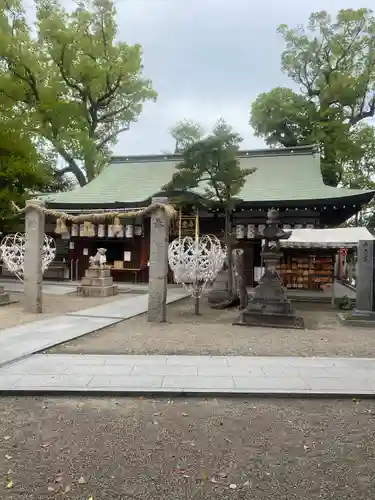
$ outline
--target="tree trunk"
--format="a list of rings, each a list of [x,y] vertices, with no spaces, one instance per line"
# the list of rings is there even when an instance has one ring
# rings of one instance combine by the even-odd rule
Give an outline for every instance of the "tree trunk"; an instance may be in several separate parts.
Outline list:
[[[227,252],[228,274],[228,292],[231,297],[233,290],[233,286],[232,255],[231,226],[230,210],[225,210],[225,243],[227,247]]]
[[[198,294],[194,299],[194,312],[196,316],[200,315],[200,298]]]
[[[61,171],[63,175],[63,173],[72,173],[76,178],[80,186],[84,186],[87,182],[86,176],[72,155],[61,145],[57,139],[48,138],[50,142],[57,152],[66,162],[68,166]]]

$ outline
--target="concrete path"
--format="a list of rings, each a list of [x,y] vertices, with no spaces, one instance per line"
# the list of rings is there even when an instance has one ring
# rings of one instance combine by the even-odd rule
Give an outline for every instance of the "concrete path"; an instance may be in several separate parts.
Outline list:
[[[109,326],[126,319],[147,312],[148,308],[148,295],[128,294],[117,300],[109,303],[59,316],[55,316],[48,319],[33,322],[10,328],[0,330],[0,366],[10,362],[43,350],[53,346]],[[177,289],[168,291],[167,303],[171,303],[187,296],[186,292]]]
[[[117,394],[187,394],[228,395],[233,394],[256,395],[347,396],[375,396],[375,359],[342,358],[250,357],[229,356],[225,357],[192,356],[100,355],[45,355],[41,354],[6,366],[0,369],[0,390],[8,392],[26,392],[41,393],[57,392]]]

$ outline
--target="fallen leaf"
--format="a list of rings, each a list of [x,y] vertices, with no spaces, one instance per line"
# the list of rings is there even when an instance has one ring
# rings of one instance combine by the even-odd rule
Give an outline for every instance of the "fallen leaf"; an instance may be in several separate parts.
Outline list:
[[[306,451],[310,448],[308,446],[304,445],[304,450]]]
[[[235,488],[236,490],[237,486],[236,484],[231,484],[230,483],[229,488],[234,490]]]
[[[47,490],[50,492],[54,492],[55,491],[54,487],[50,486],[48,486]]]
[[[91,495],[88,500],[93,500],[93,497]]]
[[[11,475],[12,475],[13,472],[10,468],[7,473],[9,477]]]
[[[12,436],[5,436],[2,438],[6,441],[12,438],[10,437]]]
[[[41,449],[42,447],[44,449],[49,447],[50,445],[50,443],[42,443],[41,445]]]
[[[220,478],[227,478],[228,474],[224,472],[219,472],[218,475]]]
[[[68,485],[66,485],[63,492],[64,494],[69,492],[71,489],[72,488]]]
[[[187,417],[188,415],[188,413],[183,413],[181,414],[183,417]]]
[[[7,455],[6,453],[5,458],[8,460],[12,459],[12,456],[8,454]]]
[[[60,472],[56,474],[55,477],[55,483],[59,483],[62,482],[63,478],[63,474],[64,473]]]
[[[7,489],[12,489],[13,487],[13,482],[11,479],[7,484]]]
[[[175,469],[176,473],[181,474],[185,474],[186,472],[187,471],[183,468],[178,467]]]
[[[243,486],[247,486],[246,487],[250,486],[250,481],[245,481],[245,483],[243,483]]]
[[[86,482],[85,478],[82,476],[81,476],[78,481],[79,484],[85,484]]]
[[[217,480],[215,478],[211,478],[211,482],[213,483],[217,483]]]

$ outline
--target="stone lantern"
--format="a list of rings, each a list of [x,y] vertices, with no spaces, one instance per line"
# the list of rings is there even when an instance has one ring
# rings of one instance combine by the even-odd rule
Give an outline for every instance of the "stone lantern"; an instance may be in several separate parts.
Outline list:
[[[289,238],[292,231],[285,231],[280,227],[279,214],[277,210],[272,209],[268,211],[266,225],[262,233],[257,233],[255,237],[260,238],[264,241],[261,253],[265,266],[265,271],[253,293],[250,297],[246,308],[240,314],[240,319],[236,324],[247,326],[258,326],[288,328],[304,328],[304,323],[303,318],[297,315],[286,295],[286,290],[278,273],[276,267],[282,256],[280,248],[280,240]]]

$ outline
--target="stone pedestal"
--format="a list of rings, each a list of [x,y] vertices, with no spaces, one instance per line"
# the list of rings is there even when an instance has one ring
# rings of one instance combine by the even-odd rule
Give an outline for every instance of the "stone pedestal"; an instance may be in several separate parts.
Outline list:
[[[4,287],[0,287],[0,306],[4,306],[9,304],[13,301],[11,301],[8,293],[4,291]]]
[[[85,271],[85,276],[82,280],[80,285],[77,288],[77,294],[81,296],[92,297],[106,297],[116,295],[118,292],[118,287],[113,284],[113,279],[110,274],[110,269],[106,268],[101,269],[99,268],[90,268]]]
[[[148,318],[148,322],[152,322],[161,323],[166,321],[167,278],[168,270],[168,256],[169,234],[169,219],[162,207],[151,214],[150,229],[150,247],[149,270]],[[168,197],[152,198],[152,203],[168,204]]]
[[[44,234],[45,216],[42,210],[44,204],[39,200],[28,200],[26,203],[26,213],[25,217],[26,235],[24,263],[24,308],[25,312],[38,313],[42,313],[42,281],[43,277],[42,264],[42,255],[44,240]],[[37,205],[41,209],[35,208]]]
[[[255,289],[255,293],[249,297],[248,305],[240,314],[239,320],[236,324],[246,326],[259,326],[281,328],[289,328],[304,329],[304,322],[303,318],[297,315],[286,295],[286,290],[276,269],[276,265],[279,261],[282,255],[275,252],[263,252],[263,256],[267,267],[264,274],[260,280],[259,284]]]

